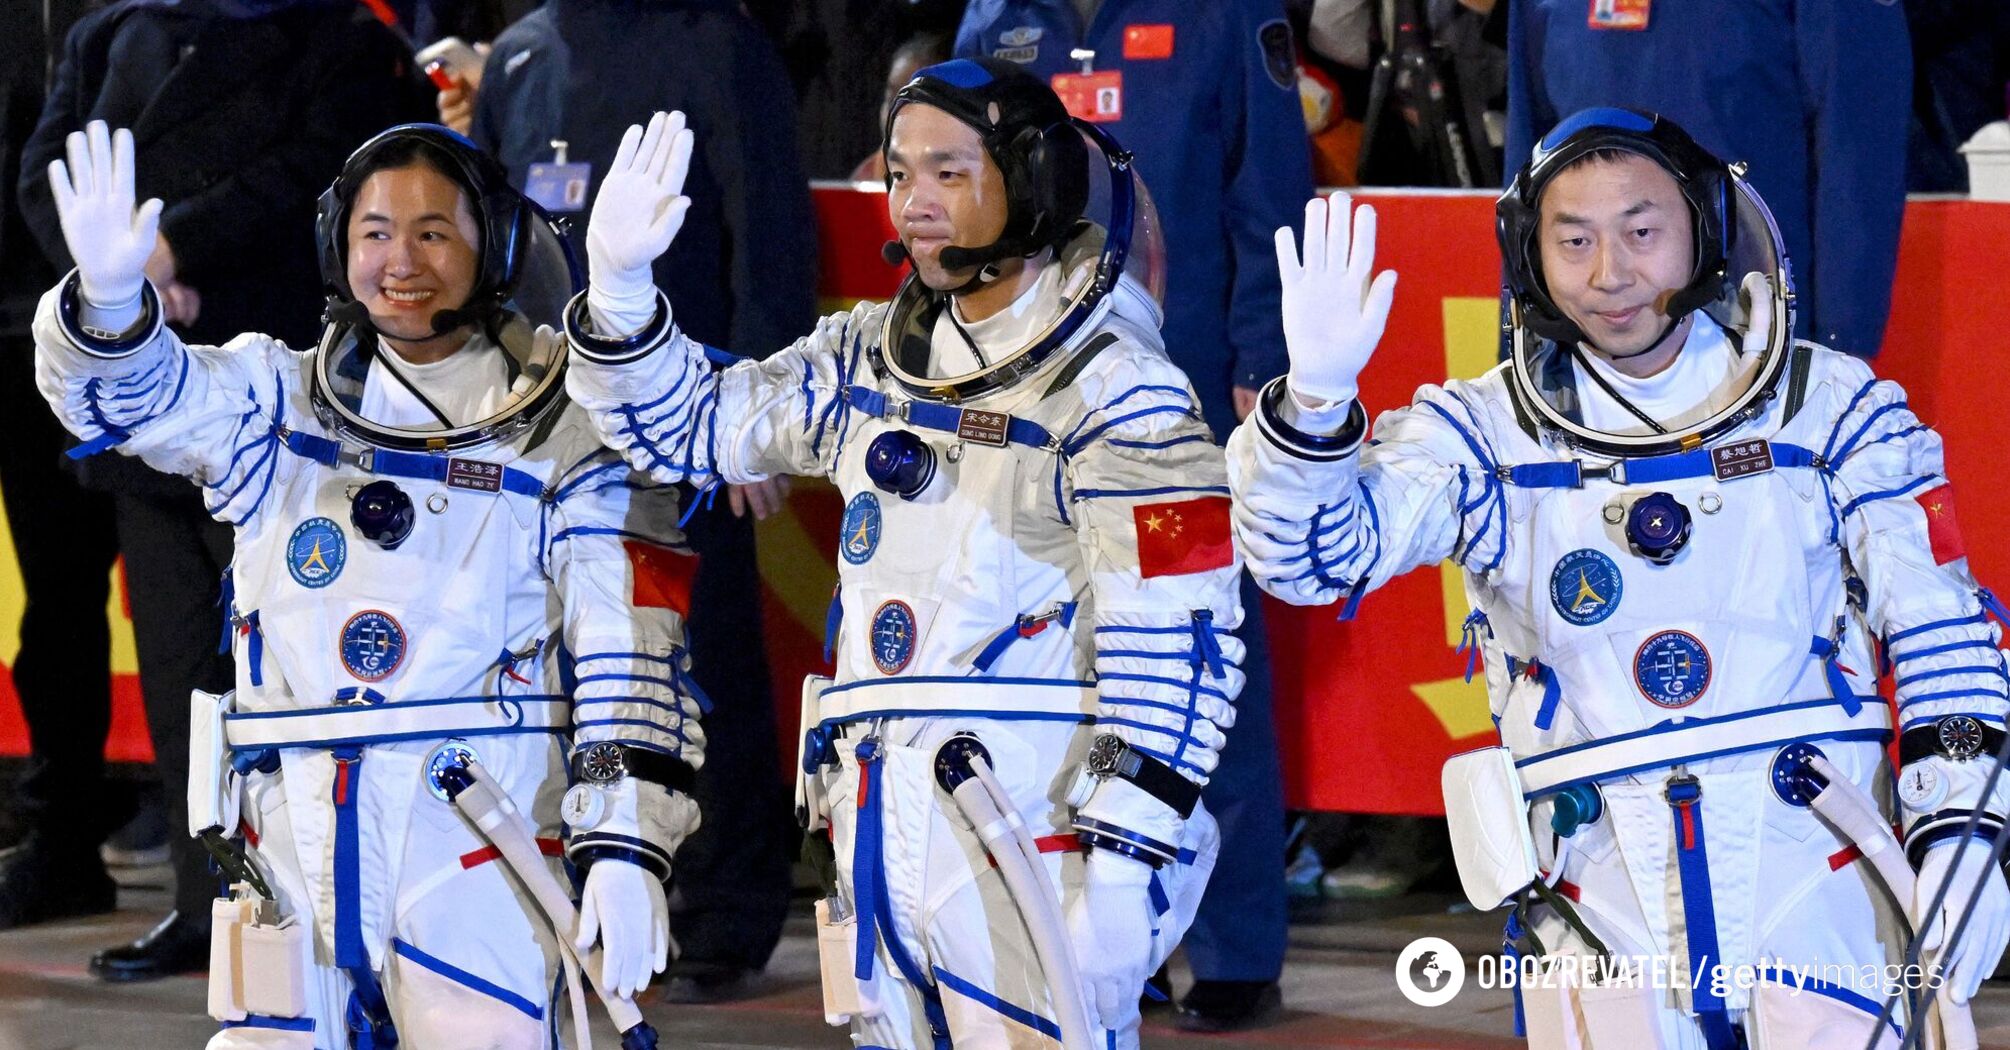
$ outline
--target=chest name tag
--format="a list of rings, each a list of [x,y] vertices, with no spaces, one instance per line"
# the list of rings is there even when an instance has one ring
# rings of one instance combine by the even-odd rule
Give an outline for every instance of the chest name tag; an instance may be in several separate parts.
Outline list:
[[[503,469],[502,465],[474,460],[449,459],[446,483],[449,487],[483,492],[500,493]]]
[[[1008,433],[1011,416],[1003,413],[963,409],[959,416],[957,435],[961,440],[1003,448],[1008,444]]]
[[[1770,472],[1775,466],[1769,443],[1762,439],[1753,439],[1712,448],[1710,453],[1713,473],[1717,480],[1724,481]]]

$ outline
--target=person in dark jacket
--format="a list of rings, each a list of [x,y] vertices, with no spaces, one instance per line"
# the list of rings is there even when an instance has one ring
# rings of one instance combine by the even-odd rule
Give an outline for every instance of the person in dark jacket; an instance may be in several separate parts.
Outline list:
[[[1878,352],[1888,315],[1905,190],[1908,124],[1913,82],[1905,8],[1888,0],[1843,0],[1798,4],[1728,0],[1595,7],[1588,19],[1584,0],[1521,0],[1510,7],[1507,170],[1526,164],[1534,144],[1564,116],[1589,107],[1628,107],[1651,111],[1677,122],[1711,153],[1750,165],[1750,179],[1773,209],[1792,261],[1798,302],[1796,335],[1863,358]]]
[[[67,916],[111,912],[116,889],[99,856],[100,845],[131,808],[131,800],[112,790],[103,760],[111,710],[109,625],[105,614],[111,565],[117,554],[111,499],[81,487],[62,456],[69,439],[52,416],[37,409],[30,324],[39,292],[58,277],[33,241],[17,206],[20,151],[32,134],[44,101],[49,58],[67,19],[41,4],[0,4],[0,156],[0,411],[8,421],[7,441],[0,443],[0,488],[24,588],[19,647],[10,674],[28,732],[30,753],[15,812],[23,837],[0,861],[0,930]]]
[[[318,335],[322,293],[311,231],[316,199],[357,144],[386,126],[431,115],[404,43],[349,0],[124,0],[81,19],[70,33],[42,116],[23,151],[18,186],[21,210],[42,252],[58,273],[71,267],[46,174],[50,162],[63,157],[65,137],[94,119],[133,129],[141,177],[138,194],[165,202],[148,276],[161,288],[169,319],[190,342],[218,344],[250,330],[307,345]],[[119,545],[125,561],[144,700],[168,806],[175,912],[139,941],[95,955],[91,970],[107,980],[135,980],[201,968],[207,960],[209,903],[217,889],[201,848],[184,834],[190,689],[229,689],[230,661],[217,653],[219,584],[230,557],[230,529],[209,517],[196,488],[120,457],[106,455],[85,463],[85,484],[114,493]]]
[[[655,263],[655,281],[677,305],[676,323],[695,340],[763,357],[790,344],[815,318],[816,237],[809,191],[797,154],[796,115],[789,82],[773,46],[734,0],[552,0],[495,39],[477,93],[471,136],[505,163],[514,183],[556,215],[572,216],[570,234],[583,260],[586,215],[626,128],[653,111],[682,110],[699,140],[686,188],[693,203],[673,247]],[[705,820],[675,857],[679,878],[669,921],[679,953],[667,973],[666,996],[674,1002],[739,998],[775,949],[787,910],[794,831],[778,766],[774,702],[764,647],[752,518],[778,510],[786,487],[775,481],[731,488],[724,506],[697,511],[686,528],[700,559],[689,626],[694,676],[713,703],[706,719],[707,754],[694,791]]]
[[[1297,220],[1301,202],[1312,193],[1309,145],[1297,89],[1295,48],[1281,0],[1237,0],[1200,4],[1176,0],[972,0],[956,37],[956,56],[1011,58],[1049,80],[1077,116],[1098,122],[1133,154],[1163,223],[1168,263],[1163,332],[1166,351],[1192,382],[1212,433],[1223,438],[1255,404],[1255,391],[1286,368],[1273,232]],[[1242,598],[1246,683],[1237,703],[1236,745],[1225,750],[1203,796],[1222,827],[1222,856],[1184,945],[1196,982],[1181,1002],[1181,1026],[1206,1031],[1248,1027],[1277,1017],[1286,928],[1282,782],[1271,710],[1269,661],[1259,594],[1246,579]],[[1080,48],[1094,52],[1087,61],[1071,57]]]

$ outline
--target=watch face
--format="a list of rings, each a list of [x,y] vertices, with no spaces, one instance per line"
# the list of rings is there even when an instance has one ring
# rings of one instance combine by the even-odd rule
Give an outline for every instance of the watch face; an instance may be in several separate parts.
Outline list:
[[[1122,739],[1116,736],[1105,734],[1097,737],[1093,740],[1087,755],[1087,765],[1090,772],[1100,776],[1111,776],[1117,772],[1119,760],[1126,748]]]
[[[614,781],[626,774],[626,764],[622,746],[611,742],[601,742],[592,745],[583,753],[581,763],[581,779],[592,782],[603,783]]]
[[[1944,753],[1953,758],[1962,759],[1970,758],[1981,752],[1984,741],[1984,727],[1977,719],[1964,715],[1944,717],[1937,724],[1938,741]]]

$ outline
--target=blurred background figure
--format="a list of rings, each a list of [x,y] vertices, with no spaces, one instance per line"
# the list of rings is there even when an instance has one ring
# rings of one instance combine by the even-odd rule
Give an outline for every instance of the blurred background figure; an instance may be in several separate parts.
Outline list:
[[[1295,222],[1312,187],[1306,125],[1299,98],[1297,51],[1281,0],[1232,0],[1204,5],[1160,0],[976,0],[967,8],[955,42],[958,57],[1010,58],[1048,79],[1076,117],[1101,124],[1131,153],[1163,221],[1168,263],[1164,333],[1167,352],[1191,380],[1217,441],[1254,407],[1257,388],[1285,369],[1273,231]],[[1267,1023],[1282,1013],[1279,989],[1286,929],[1282,782],[1271,710],[1269,657],[1258,591],[1244,578],[1242,639],[1248,648],[1234,737],[1202,796],[1223,830],[1221,857],[1184,946],[1196,980],[1180,1003],[1180,1025],[1193,1030],[1222,1031]]]
[[[878,111],[878,125],[884,129],[895,95],[920,69],[950,59],[952,39],[948,33],[939,31],[924,31],[906,40],[895,51],[889,66]],[[858,164],[850,176],[853,181],[884,182],[886,175],[884,154],[875,146]]]
[[[316,199],[356,144],[386,126],[431,114],[403,43],[362,5],[345,0],[125,0],[87,15],[69,32],[44,109],[22,152],[17,185],[21,214],[52,271],[71,268],[46,176],[48,162],[63,156],[65,137],[94,119],[133,129],[141,178],[137,194],[163,200],[159,239],[147,269],[171,323],[189,341],[220,344],[241,331],[258,331],[305,345],[318,334],[322,295],[312,239],[273,232],[311,229]],[[142,690],[166,807],[176,910],[141,940],[94,955],[90,970],[108,980],[137,980],[202,968],[207,963],[209,904],[217,888],[202,850],[186,834],[187,733],[190,689],[230,689],[230,660],[218,653],[220,580],[230,558],[230,529],[209,517],[197,489],[119,456],[99,456],[81,465],[85,485],[114,494],[118,547],[124,556]],[[103,747],[105,718],[68,692],[61,698],[76,748]],[[85,864],[76,877],[98,886],[104,873]],[[87,691],[84,702],[101,706],[101,696]]]
[[[685,190],[694,203],[672,248],[655,264],[655,282],[678,304],[676,322],[694,340],[764,356],[785,346],[814,322],[817,242],[807,182],[797,157],[796,118],[789,80],[772,45],[737,3],[726,0],[552,0],[495,38],[475,98],[471,134],[501,159],[516,184],[554,215],[574,217],[569,234],[583,260],[586,213],[627,126],[652,111],[683,110],[699,142]],[[787,485],[730,486],[720,507],[708,493],[686,528],[700,560],[689,627],[694,675],[713,704],[705,719],[706,757],[694,792],[705,822],[678,850],[670,922],[678,953],[666,975],[665,996],[673,1001],[714,1001],[745,996],[779,940],[791,888],[790,866],[797,838],[783,781],[763,632],[753,521],[781,508]]]
[[[110,496],[81,487],[63,452],[72,442],[50,413],[37,412],[30,325],[36,302],[59,275],[31,236],[18,205],[22,155],[42,110],[53,56],[68,28],[84,11],[80,1],[68,5],[21,3],[0,5],[0,220],[0,407],[9,428],[0,446],[0,485],[25,598],[12,679],[28,729],[30,753],[11,817],[22,839],[0,858],[0,930],[68,916],[111,912],[116,889],[100,857],[100,844],[134,812],[133,793],[107,779],[103,758],[111,716],[109,627],[106,615],[109,574],[118,550]]]
[[[1785,237],[1798,297],[1796,334],[1859,357],[1876,354],[1882,340],[1890,302],[1906,183],[1908,125],[1914,78],[1905,9],[1892,2],[1760,4],[1742,0],[1692,0],[1684,3],[1596,2],[1587,17],[1585,0],[1521,0],[1510,5],[1508,171],[1525,163],[1533,146],[1562,116],[1592,106],[1629,106],[1667,115],[1715,155],[1750,164],[1750,179],[1769,203]]]

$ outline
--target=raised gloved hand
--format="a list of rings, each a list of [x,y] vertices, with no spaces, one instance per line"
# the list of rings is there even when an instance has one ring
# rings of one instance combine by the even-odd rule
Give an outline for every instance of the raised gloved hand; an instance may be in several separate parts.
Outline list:
[[[575,948],[584,956],[598,939],[603,944],[602,971],[597,984],[616,996],[632,999],[647,987],[652,975],[667,967],[669,946],[667,904],[662,882],[644,866],[616,858],[604,857],[591,864],[583,890]]]
[[[1969,842],[1956,865],[1955,856],[1961,840],[1952,838],[1929,846],[1921,862],[1915,887],[1914,914],[1922,914],[1944,883],[1948,884],[1939,921],[1929,921],[1922,935],[1923,948],[1941,947],[1980,882],[1983,890],[1968,924],[1951,952],[1943,951],[1938,960],[1945,983],[1943,993],[1957,1005],[1967,1003],[1994,969],[2010,942],[2010,883],[1989,861],[1991,846],[1987,839],[1977,838]]]
[[[1091,850],[1085,861],[1084,890],[1067,913],[1068,929],[1091,1020],[1107,1029],[1120,1030],[1137,1021],[1139,1014],[1138,999],[1151,972],[1153,911],[1149,888],[1152,869],[1144,863],[1112,852]]]
[[[606,334],[631,334],[646,325],[654,314],[656,296],[651,267],[680,229],[691,200],[681,194],[693,151],[693,137],[681,112],[654,113],[647,126],[630,125],[597,192],[588,226],[589,304],[620,332]]]
[[[66,138],[68,161],[52,160],[47,171],[64,238],[78,269],[83,299],[95,306],[108,308],[129,305],[140,295],[146,266],[156,247],[162,202],[152,198],[134,210],[135,172],[133,139],[127,128],[111,132],[104,121],[91,121],[82,132],[73,132]]]
[[[1307,403],[1352,401],[1358,392],[1357,379],[1383,333],[1391,307],[1396,279],[1395,271],[1382,271],[1370,285],[1377,223],[1372,205],[1352,210],[1352,237],[1349,233],[1351,197],[1337,192],[1328,200],[1315,197],[1306,204],[1303,264],[1289,226],[1277,229],[1275,237],[1282,290],[1283,325],[1290,365],[1288,388]]]

